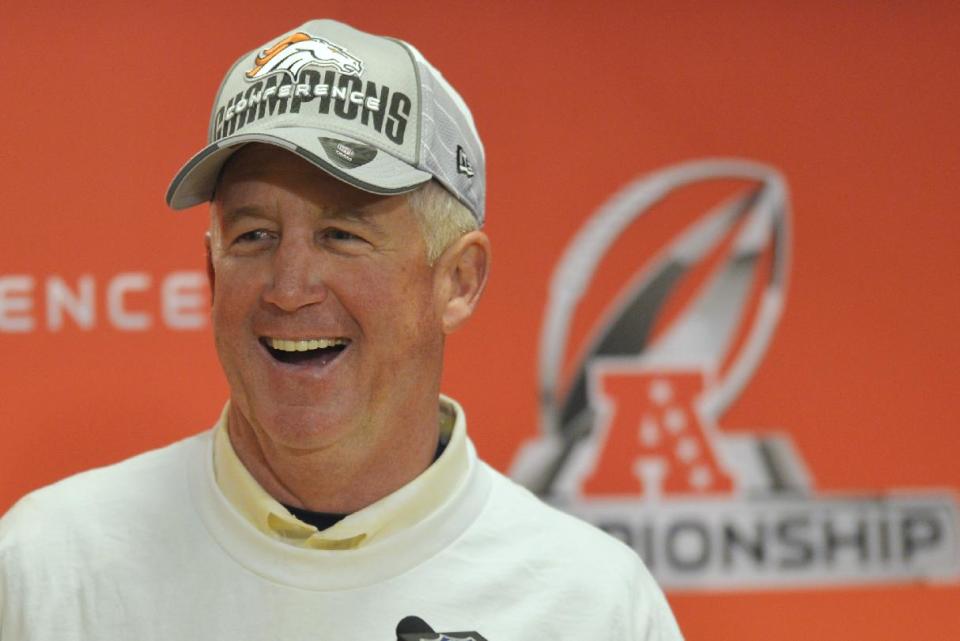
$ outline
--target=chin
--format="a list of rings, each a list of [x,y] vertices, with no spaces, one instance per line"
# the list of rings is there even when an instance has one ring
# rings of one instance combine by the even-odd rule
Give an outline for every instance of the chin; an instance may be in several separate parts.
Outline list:
[[[311,407],[283,405],[273,407],[265,412],[258,412],[254,418],[258,427],[274,444],[291,449],[315,449],[327,447],[339,441],[347,435],[351,427],[343,412],[337,411],[337,407]]]

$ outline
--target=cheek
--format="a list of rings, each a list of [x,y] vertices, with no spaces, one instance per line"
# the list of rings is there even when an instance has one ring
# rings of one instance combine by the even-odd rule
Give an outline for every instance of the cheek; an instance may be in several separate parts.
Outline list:
[[[395,330],[401,333],[411,341],[421,343],[430,341],[435,335],[440,336],[439,321],[432,280],[427,274],[420,274],[413,278],[407,279],[392,291],[391,307],[397,311],[393,320]]]
[[[425,271],[406,270],[377,276],[358,275],[352,279],[343,281],[341,300],[352,302],[355,308],[349,312],[371,331],[375,331],[382,336],[390,336],[397,344],[422,340],[423,334],[429,332],[437,322],[433,297],[433,286],[431,274]]]
[[[211,313],[213,329],[215,336],[225,336],[240,330],[245,327],[251,312],[256,305],[259,297],[259,292],[254,274],[245,274],[240,270],[228,265],[217,265]]]

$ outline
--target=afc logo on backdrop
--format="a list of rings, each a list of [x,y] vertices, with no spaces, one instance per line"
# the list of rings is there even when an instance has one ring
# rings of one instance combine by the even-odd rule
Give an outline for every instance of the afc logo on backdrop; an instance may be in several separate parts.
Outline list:
[[[521,447],[510,474],[553,504],[596,524],[635,548],[666,589],[749,589],[811,585],[955,579],[960,571],[957,503],[950,493],[900,491],[859,495],[814,492],[812,477],[787,433],[719,430],[719,419],[742,391],[765,354],[784,305],[790,248],[789,197],[785,179],[771,167],[743,160],[703,160],[668,168],[634,181],[597,211],[572,240],[553,274],[541,336],[539,364],[540,435]],[[574,313],[615,241],[655,205],[684,188],[714,181],[737,182],[740,191],[698,217],[637,271],[599,320],[585,347],[572,357],[569,380],[559,380],[570,346]],[[682,286],[695,271],[702,280],[692,294]],[[661,318],[678,297],[680,310]]]

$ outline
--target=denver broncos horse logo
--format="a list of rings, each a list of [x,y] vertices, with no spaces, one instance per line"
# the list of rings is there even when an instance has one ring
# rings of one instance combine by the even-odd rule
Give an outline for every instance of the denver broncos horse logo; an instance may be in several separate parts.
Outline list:
[[[282,40],[272,47],[261,52],[255,59],[255,66],[244,74],[249,79],[257,79],[275,72],[288,72],[296,81],[302,68],[311,64],[321,66],[334,67],[343,74],[359,76],[363,70],[363,63],[341,47],[321,38],[314,38],[302,32],[298,32]]]

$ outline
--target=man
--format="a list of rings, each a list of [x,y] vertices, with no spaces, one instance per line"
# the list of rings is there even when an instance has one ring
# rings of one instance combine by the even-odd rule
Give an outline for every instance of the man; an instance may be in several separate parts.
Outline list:
[[[436,632],[466,639],[678,639],[680,634],[662,594],[633,552],[595,529],[545,506],[477,459],[466,433],[466,419],[457,402],[439,395],[444,339],[470,317],[485,286],[490,242],[480,229],[484,214],[484,155],[469,111],[459,96],[420,54],[406,43],[360,32],[334,21],[312,21],[245,55],[230,69],[215,102],[208,146],[187,163],[172,183],[167,199],[175,209],[211,201],[207,245],[215,342],[232,393],[220,419],[212,431],[113,466],[91,471],[27,496],[0,523],[0,639],[434,639]]]

